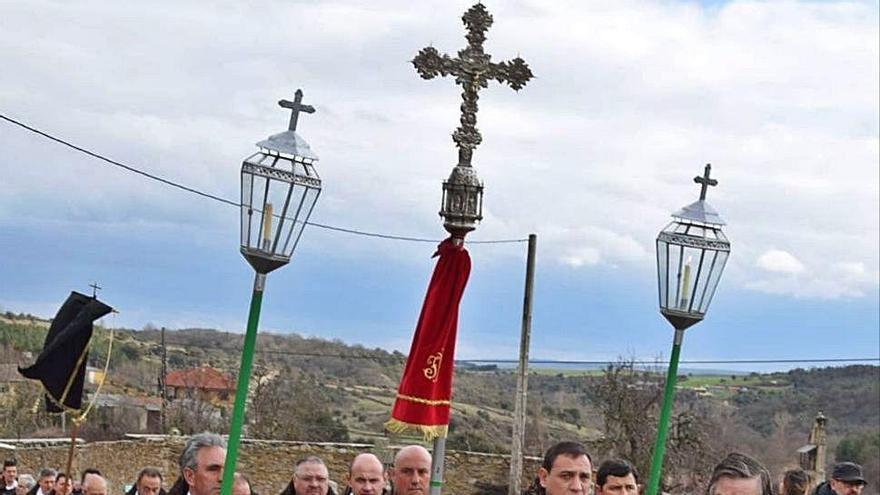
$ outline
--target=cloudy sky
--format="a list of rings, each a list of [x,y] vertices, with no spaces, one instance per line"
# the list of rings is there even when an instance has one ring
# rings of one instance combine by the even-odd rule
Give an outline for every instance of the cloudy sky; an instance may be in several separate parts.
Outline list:
[[[845,358],[878,356],[878,237],[880,133],[878,7],[877,2],[651,2],[488,1],[494,20],[485,48],[496,61],[522,56],[537,77],[518,93],[495,83],[481,93],[478,125],[484,137],[473,161],[486,185],[484,220],[473,240],[539,237],[532,356],[537,358],[603,360],[626,356],[651,359],[667,355],[673,331],[658,314],[653,241],[671,212],[698,197],[692,178],[709,161],[720,184],[709,192],[709,201],[724,216],[734,252],[706,321],[687,332],[683,360]],[[438,215],[441,183],[457,159],[450,133],[458,125],[459,89],[450,79],[421,80],[408,61],[425,45],[452,54],[465,45],[460,17],[470,3],[446,0],[431,2],[217,2],[0,2],[0,113],[117,160],[222,197],[237,198],[240,161],[255,150],[254,143],[286,128],[288,113],[275,104],[301,87],[318,112],[300,118],[299,131],[318,155],[324,190],[311,220],[350,229],[438,239],[444,235]],[[217,327],[239,332],[244,327],[253,274],[238,253],[237,209],[151,182],[0,120],[0,309],[51,315],[69,291],[97,281],[105,287],[101,296],[121,312],[105,323],[115,326]],[[288,331],[407,351],[431,269],[433,245],[376,239],[309,228],[290,266],[270,276],[261,325],[265,331]],[[462,308],[458,358],[514,358],[517,352],[526,244],[471,245],[474,268]]]

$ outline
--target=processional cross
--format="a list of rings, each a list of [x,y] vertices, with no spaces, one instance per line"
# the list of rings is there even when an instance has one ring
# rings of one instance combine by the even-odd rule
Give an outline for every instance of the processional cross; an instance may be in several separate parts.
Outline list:
[[[458,52],[458,59],[445,54],[441,56],[435,48],[431,46],[422,49],[412,61],[413,65],[423,79],[432,79],[438,75],[445,76],[450,75],[455,76],[455,83],[463,86],[460,125],[453,134],[453,139],[459,149],[459,166],[471,166],[471,158],[474,150],[481,142],[481,135],[475,126],[478,107],[478,90],[488,87],[488,81],[494,79],[501,83],[506,83],[517,92],[534,76],[525,62],[519,56],[508,62],[491,62],[491,55],[484,53],[483,44],[486,39],[486,32],[493,22],[493,18],[482,4],[478,3],[469,9],[462,17],[463,22],[467,29],[468,46]]]
[[[289,109],[292,111],[289,124],[289,130],[295,132],[299,115],[300,111],[311,114],[315,112],[315,108],[310,105],[305,105],[301,103],[303,97],[303,93],[301,89],[297,89],[295,93],[295,98],[293,102],[283,99],[278,102],[279,106]]]
[[[92,294],[93,300],[97,295],[97,291],[103,289],[102,287],[97,284],[97,282],[94,282],[88,286],[93,289],[92,290]]]
[[[706,164],[703,176],[697,176],[693,179],[695,183],[701,184],[700,200],[705,200],[707,192],[709,186],[717,186],[718,183],[717,180],[710,178],[711,164]]]

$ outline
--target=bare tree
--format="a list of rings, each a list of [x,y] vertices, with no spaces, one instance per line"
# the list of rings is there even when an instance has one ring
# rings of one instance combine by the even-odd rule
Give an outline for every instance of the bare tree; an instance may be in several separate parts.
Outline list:
[[[601,377],[595,380],[587,392],[591,401],[601,414],[604,424],[604,436],[596,445],[608,456],[621,457],[632,461],[643,474],[649,472],[664,385],[662,375],[651,370],[636,368],[632,360],[622,360],[608,366]],[[711,471],[711,460],[715,457],[708,432],[712,431],[709,419],[712,414],[700,404],[693,395],[679,391],[671,417],[662,481],[664,491],[678,491],[691,488],[701,482],[697,474]]]

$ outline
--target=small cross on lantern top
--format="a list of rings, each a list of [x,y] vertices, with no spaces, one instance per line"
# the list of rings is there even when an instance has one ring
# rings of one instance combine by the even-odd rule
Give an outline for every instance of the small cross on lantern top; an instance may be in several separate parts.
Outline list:
[[[423,79],[431,79],[437,76],[455,75],[455,82],[463,87],[460,126],[453,134],[453,139],[459,149],[459,166],[470,166],[473,151],[481,142],[481,135],[475,126],[476,121],[478,90],[488,87],[488,81],[494,79],[501,83],[506,83],[517,92],[534,76],[525,62],[519,56],[508,62],[491,63],[491,55],[484,53],[483,44],[486,39],[486,32],[493,22],[493,18],[482,4],[478,3],[472,7],[462,16],[462,20],[467,29],[468,46],[458,52],[458,58],[451,58],[448,54],[440,55],[436,49],[430,46],[422,49],[412,61],[414,66]]]
[[[289,131],[295,131],[297,125],[299,113],[303,112],[311,114],[315,112],[314,106],[309,105],[305,105],[301,103],[303,97],[303,93],[301,89],[297,89],[295,93],[295,98],[293,102],[283,99],[278,102],[279,106],[289,109],[292,111],[289,124]]]
[[[718,183],[717,180],[710,178],[711,164],[706,164],[703,176],[697,176],[693,179],[695,183],[701,184],[701,188],[700,199],[702,201],[706,199],[707,190],[709,186],[717,186]]]

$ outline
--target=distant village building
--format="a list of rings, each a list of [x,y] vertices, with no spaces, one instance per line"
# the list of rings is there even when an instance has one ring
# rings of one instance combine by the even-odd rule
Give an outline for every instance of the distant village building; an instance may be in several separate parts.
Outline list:
[[[85,380],[88,384],[96,386],[102,384],[105,378],[105,373],[103,369],[90,366],[86,366],[86,371]]]
[[[800,467],[806,471],[812,476],[814,485],[825,481],[826,451],[826,425],[827,419],[820,410],[815,419],[809,437],[808,444],[798,449]]]
[[[172,371],[165,376],[165,384],[168,400],[187,399],[197,399],[210,402],[227,402],[234,396],[236,387],[231,378],[227,375],[211,367],[196,368]]]
[[[135,397],[126,395],[108,394],[99,394],[95,402],[95,410],[93,414],[92,422],[105,430],[114,429],[127,432],[161,433],[161,398],[155,397]]]
[[[22,386],[27,380],[18,371],[17,364],[0,364],[0,404],[5,404],[5,401],[13,395],[18,387]]]

